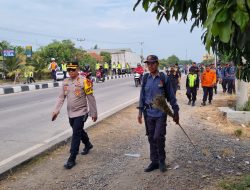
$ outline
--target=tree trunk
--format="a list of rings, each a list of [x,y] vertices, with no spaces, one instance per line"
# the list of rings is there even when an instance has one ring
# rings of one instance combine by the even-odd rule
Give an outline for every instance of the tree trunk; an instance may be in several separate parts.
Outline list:
[[[248,100],[249,94],[248,96],[249,90],[249,83],[245,82],[241,80],[238,80],[238,86],[237,95],[236,110],[238,110],[242,108],[246,103]]]

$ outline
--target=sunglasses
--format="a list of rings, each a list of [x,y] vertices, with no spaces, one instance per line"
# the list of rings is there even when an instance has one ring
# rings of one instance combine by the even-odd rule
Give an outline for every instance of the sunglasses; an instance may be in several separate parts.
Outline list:
[[[75,72],[76,70],[77,69],[68,68],[67,70],[68,72],[72,71]]]

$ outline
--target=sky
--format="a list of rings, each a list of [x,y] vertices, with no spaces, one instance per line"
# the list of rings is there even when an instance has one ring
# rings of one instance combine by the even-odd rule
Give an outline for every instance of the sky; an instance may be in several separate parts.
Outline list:
[[[175,21],[163,22],[159,26],[156,18],[156,14],[149,12],[145,12],[140,4],[134,12],[133,7],[137,0],[41,0],[0,0],[0,16],[1,20],[0,29],[0,40],[6,40],[10,42],[14,45],[23,45],[21,46],[31,45],[36,49],[49,43],[55,40],[71,39],[76,45],[76,47],[81,47],[86,50],[92,48],[97,44],[99,48],[130,48],[136,53],[141,54],[141,48],[142,48],[144,57],[150,54],[154,54],[161,58],[166,58],[174,54],[181,59],[191,59],[198,62],[202,61],[202,57],[206,52],[201,40],[202,29],[196,29],[190,34],[191,23],[184,24]],[[79,39],[85,39],[85,41],[79,41]],[[140,42],[144,42],[141,47]]]

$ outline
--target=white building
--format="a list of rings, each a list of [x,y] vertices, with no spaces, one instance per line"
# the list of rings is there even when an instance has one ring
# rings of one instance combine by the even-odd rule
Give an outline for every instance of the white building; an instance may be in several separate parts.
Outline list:
[[[107,52],[111,54],[111,63],[115,63],[114,62],[117,64],[118,62],[121,63],[123,68],[125,68],[125,64],[128,63],[130,64],[131,68],[135,68],[139,62],[140,64],[141,62],[141,57],[135,53],[129,48],[126,48],[122,49],[95,49],[87,50],[88,53],[93,53],[100,54],[102,52]]]

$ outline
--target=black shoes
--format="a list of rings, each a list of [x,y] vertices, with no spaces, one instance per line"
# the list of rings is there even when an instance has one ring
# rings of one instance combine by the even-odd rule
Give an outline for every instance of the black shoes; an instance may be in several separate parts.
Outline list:
[[[151,164],[143,171],[146,172],[150,172],[156,169],[159,169],[159,164],[157,163],[151,162]]]
[[[192,105],[193,106],[195,106],[195,102],[193,100]]]
[[[71,154],[67,162],[67,163],[64,164],[65,169],[70,169],[75,166],[76,163],[75,162],[76,156],[72,155]]]
[[[206,102],[202,102],[201,104],[202,106],[206,106]]]
[[[83,155],[87,155],[89,152],[91,148],[92,150],[93,146],[90,142],[87,146],[86,144],[85,147],[81,153]]]
[[[210,102],[209,100],[209,104],[212,104],[211,100]]]
[[[188,105],[191,105],[191,100],[189,100],[188,103]]]
[[[159,164],[159,168],[161,172],[166,172],[167,171],[167,167],[165,162],[164,161],[160,161]]]

